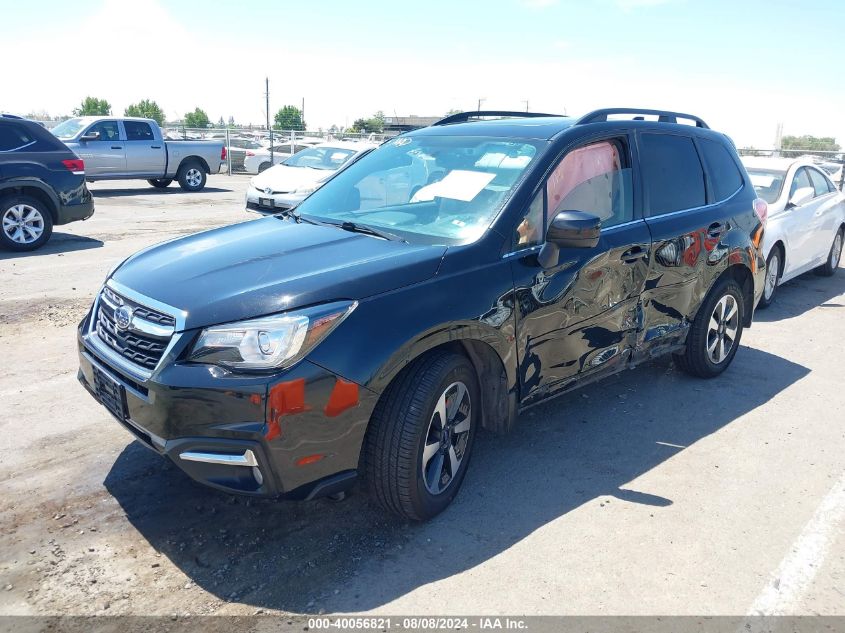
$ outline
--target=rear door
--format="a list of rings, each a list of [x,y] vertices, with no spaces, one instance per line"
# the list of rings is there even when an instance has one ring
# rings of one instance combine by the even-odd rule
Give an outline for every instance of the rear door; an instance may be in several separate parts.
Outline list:
[[[166,151],[161,140],[157,138],[151,126],[148,122],[124,120],[123,125],[126,137],[125,148],[127,172],[134,175],[151,175],[159,177],[163,176],[166,168]]]
[[[714,252],[722,236],[730,230],[733,215],[740,212],[730,200],[742,187],[742,177],[730,153],[722,146],[720,151],[727,154],[727,161],[718,159],[720,142],[701,139],[674,130],[665,132],[661,130],[638,133],[639,164],[642,177],[644,214],[652,239],[651,263],[642,298],[643,318],[641,348],[644,353],[660,346],[672,346],[684,337],[689,322],[708,291],[714,275],[711,264],[720,260]],[[698,148],[711,155],[713,176],[708,183]],[[726,171],[724,176],[716,174],[717,160]]]
[[[808,241],[813,254],[813,260],[818,261],[826,258],[829,254],[832,243],[841,222],[839,201],[835,191],[829,184],[828,178],[824,176],[820,170],[812,167],[806,167],[814,188],[815,194],[814,201],[816,205],[813,215],[810,228],[811,232]]]
[[[80,141],[78,155],[85,161],[86,175],[91,176],[114,176],[126,173],[125,143],[121,135],[120,128],[117,120],[104,120],[93,124],[84,134],[99,133],[98,139],[90,141]]]
[[[649,231],[634,205],[631,144],[631,137],[625,133],[585,140],[566,152],[551,172],[513,233],[513,251],[510,256],[515,289],[514,304],[517,316],[517,345],[522,403],[527,404],[563,390],[585,377],[615,371],[625,362],[636,339],[637,305],[648,272]],[[596,248],[560,249],[558,265],[547,269],[540,266],[537,257],[550,219],[562,210],[578,210],[598,215],[602,220],[601,238]]]

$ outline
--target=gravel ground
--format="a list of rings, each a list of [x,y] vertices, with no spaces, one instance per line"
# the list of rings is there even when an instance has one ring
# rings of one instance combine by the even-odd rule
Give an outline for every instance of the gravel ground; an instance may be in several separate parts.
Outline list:
[[[845,398],[840,371],[845,321],[845,271],[830,279],[806,275],[782,287],[775,306],[759,314],[730,371],[713,381],[690,380],[663,359],[531,410],[508,438],[481,435],[463,490],[451,508],[428,525],[408,525],[382,515],[360,492],[341,502],[278,502],[231,497],[196,485],[171,464],[136,443],[76,382],[75,329],[108,270],[127,255],[151,243],[254,217],[242,211],[246,177],[212,176],[204,193],[187,195],[175,186],[160,192],[142,183],[95,183],[96,213],[90,221],[59,227],[48,246],[32,254],[0,256],[0,348],[6,369],[0,375],[0,614],[221,614],[355,612],[406,614],[743,614],[754,610],[845,615],[845,458]]]

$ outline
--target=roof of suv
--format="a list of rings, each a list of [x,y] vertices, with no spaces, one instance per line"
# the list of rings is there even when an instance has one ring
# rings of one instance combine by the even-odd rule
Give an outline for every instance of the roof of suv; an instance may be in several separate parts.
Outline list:
[[[564,130],[574,125],[577,119],[563,116],[550,116],[546,117],[506,118],[474,121],[422,128],[413,134],[452,135],[483,136],[528,138],[548,140]]]

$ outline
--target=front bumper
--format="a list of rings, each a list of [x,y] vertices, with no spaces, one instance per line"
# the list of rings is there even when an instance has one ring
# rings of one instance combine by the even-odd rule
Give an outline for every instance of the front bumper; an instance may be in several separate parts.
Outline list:
[[[105,354],[97,343],[97,333],[90,330],[90,312],[78,330],[79,382],[142,444],[169,459],[197,482],[228,492],[267,497],[310,498],[343,490],[354,482],[366,427],[377,399],[376,394],[305,360],[286,371],[272,375],[235,374],[212,366],[185,363],[178,361],[196,336],[183,332],[149,377],[132,376]]]
[[[308,194],[284,193],[277,193],[269,194],[260,191],[251,185],[246,192],[246,206],[247,210],[253,211],[264,214],[272,214],[293,208],[306,198]]]

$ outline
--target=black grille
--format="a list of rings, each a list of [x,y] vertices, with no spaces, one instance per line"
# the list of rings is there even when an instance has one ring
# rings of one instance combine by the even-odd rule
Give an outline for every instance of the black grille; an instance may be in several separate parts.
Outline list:
[[[123,330],[117,327],[114,313],[117,307],[124,305],[133,308],[133,322],[140,319],[155,325],[171,326],[176,324],[172,316],[161,313],[135,303],[119,295],[108,289],[104,289],[98,308],[96,324],[97,334],[101,340],[123,357],[137,365],[150,370],[155,368],[162,356],[170,340],[170,335],[163,337],[154,336],[129,329]]]

